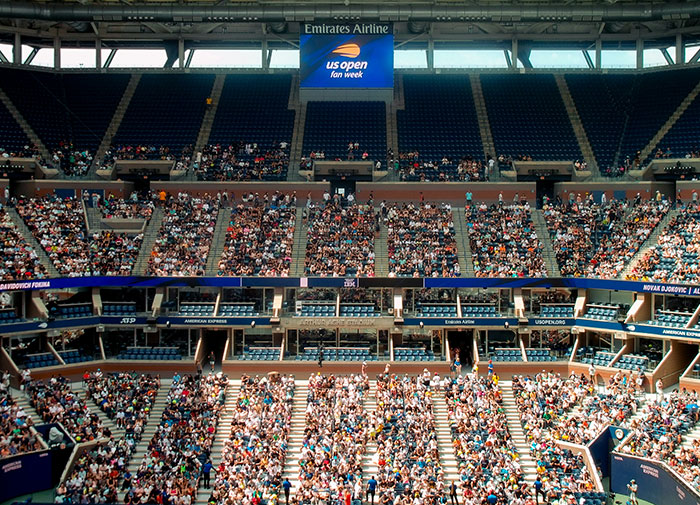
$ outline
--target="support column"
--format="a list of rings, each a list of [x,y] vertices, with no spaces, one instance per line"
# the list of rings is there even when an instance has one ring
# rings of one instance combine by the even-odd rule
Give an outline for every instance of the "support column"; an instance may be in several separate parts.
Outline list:
[[[434,68],[434,41],[432,37],[428,40],[427,61],[427,65],[429,70],[433,70]]]
[[[685,48],[682,34],[676,34],[675,51],[675,65],[683,65],[685,62]]]
[[[180,69],[184,68],[184,40],[179,38],[178,43],[178,65]]]
[[[643,59],[644,43],[642,39],[636,39],[636,69],[638,70],[642,69],[644,65],[643,66],[644,61]]]
[[[56,69],[60,69],[61,67],[61,41],[59,37],[55,37],[54,40],[54,68]]]
[[[516,69],[518,68],[518,39],[514,38],[513,40],[512,38],[512,44],[511,57],[513,68]]]
[[[13,49],[13,64],[19,64],[23,63],[22,60],[22,51],[21,36],[19,33],[15,33]]]
[[[268,42],[265,38],[262,41],[262,66],[263,70],[268,70],[269,68],[270,59],[269,57]]]
[[[602,67],[602,43],[601,39],[597,39],[595,43],[595,68],[597,69],[601,69]]]
[[[102,48],[100,39],[96,39],[95,44],[95,49],[96,53],[95,58],[95,64],[97,69],[101,69],[102,67],[102,59],[101,50]]]

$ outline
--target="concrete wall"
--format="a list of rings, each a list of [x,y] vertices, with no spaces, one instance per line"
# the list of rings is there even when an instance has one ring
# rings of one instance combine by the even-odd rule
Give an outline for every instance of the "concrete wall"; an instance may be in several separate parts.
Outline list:
[[[670,340],[671,347],[669,351],[652,375],[652,381],[655,383],[660,377],[666,387],[679,382],[679,378],[695,358],[698,352],[698,348],[697,344],[690,344],[675,340]]]
[[[505,202],[512,202],[513,198],[517,192],[519,199],[527,199],[533,207],[536,199],[536,183],[467,183],[461,182],[439,183],[410,183],[368,182],[366,183],[357,183],[357,198],[361,201],[365,201],[372,192],[376,203],[385,200],[391,202],[415,202],[420,200],[422,192],[425,202],[447,202],[455,206],[464,206],[466,192],[471,190],[474,202],[497,202],[499,194],[502,193]]]
[[[667,197],[671,199],[675,197],[672,183],[662,182],[641,181],[639,182],[626,181],[622,182],[567,182],[555,184],[555,194],[558,194],[564,200],[568,200],[570,193],[581,194],[582,198],[591,192],[596,191],[604,191],[610,201],[615,191],[625,191],[627,199],[633,199],[638,192],[643,199],[649,199],[654,195],[657,190]]]

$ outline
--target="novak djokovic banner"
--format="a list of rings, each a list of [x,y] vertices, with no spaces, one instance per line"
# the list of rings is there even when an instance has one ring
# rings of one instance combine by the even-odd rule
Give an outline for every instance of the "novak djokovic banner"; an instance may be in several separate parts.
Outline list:
[[[305,23],[301,25],[300,44],[300,87],[305,88],[393,88],[393,57],[394,53],[393,34],[393,25],[386,23],[313,24]]]

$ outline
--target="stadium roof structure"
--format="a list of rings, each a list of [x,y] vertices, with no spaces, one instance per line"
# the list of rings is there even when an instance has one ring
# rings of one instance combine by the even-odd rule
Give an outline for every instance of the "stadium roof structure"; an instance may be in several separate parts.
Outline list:
[[[29,46],[36,49],[52,47],[73,48],[131,48],[164,47],[169,54],[168,61],[175,61],[180,50],[191,48],[297,48],[300,23],[393,22],[396,49],[421,48],[431,52],[435,49],[489,49],[512,50],[525,68],[529,67],[528,54],[534,48],[591,50],[612,49],[637,50],[660,49],[669,64],[697,62],[685,59],[685,50],[700,44],[700,2],[693,0],[680,1],[582,0],[530,1],[526,0],[434,1],[400,1],[338,0],[326,2],[206,0],[133,1],[129,0],[66,0],[61,2],[35,1],[0,1],[0,43]]]

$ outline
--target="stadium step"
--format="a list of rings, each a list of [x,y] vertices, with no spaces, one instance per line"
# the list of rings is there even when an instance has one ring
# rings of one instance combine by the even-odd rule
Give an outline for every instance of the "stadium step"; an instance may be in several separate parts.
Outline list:
[[[646,160],[650,155],[654,151],[665,136],[690,105],[696,98],[700,92],[700,83],[698,83],[688,95],[683,100],[672,114],[650,141],[642,150],[640,156],[640,160]]]
[[[372,438],[368,438],[362,460],[362,473],[364,481],[368,481],[370,477],[377,475],[378,471],[377,462],[378,462],[377,447],[376,441]],[[376,380],[369,380],[369,390],[365,394],[363,405],[364,412],[367,417],[376,412],[377,405],[376,398],[377,387]]]
[[[151,218],[144,231],[144,236],[140,251],[132,271],[134,275],[140,275],[145,274],[154,244],[158,236],[161,225],[163,221],[164,215],[162,207],[157,204],[153,211]]]
[[[440,387],[438,390],[433,392],[432,398],[433,404],[433,411],[440,461],[441,466],[444,472],[444,484],[447,488],[452,481],[459,481],[459,467],[452,444],[452,436],[451,427],[448,421],[448,411],[444,392]]]
[[[52,159],[52,156],[35,131],[31,127],[27,121],[22,115],[11,100],[0,87],[0,101],[4,103],[8,110],[15,119],[31,142],[36,145],[43,159],[47,161]]]
[[[208,106],[204,114],[197,139],[194,148],[195,153],[199,152],[207,145],[220,100],[225,81],[226,74],[218,74],[215,79],[209,97],[212,101],[212,105]]]
[[[141,439],[132,452],[128,466],[129,473],[135,475],[140,465],[148,447],[160,424],[163,413],[166,407],[166,401],[172,385],[172,379],[161,380],[161,385],[156,396],[151,413],[141,435]]]
[[[679,210],[675,209],[671,209],[658,224],[654,230],[649,236],[645,242],[641,244],[637,252],[630,260],[618,276],[619,279],[625,279],[632,271],[636,265],[647,253],[651,248],[658,244],[658,238],[667,227],[673,218],[679,215]]]
[[[89,396],[86,390],[81,382],[74,382],[72,385],[72,390],[84,400],[90,412],[95,414],[99,417],[102,424],[108,428],[114,434],[115,438],[124,435],[124,430],[118,427],[116,423],[108,417],[106,413],[94,402],[93,398]]]
[[[105,133],[94,157],[90,170],[90,176],[96,170],[97,166],[101,165],[105,154],[112,144],[112,140],[119,128],[137,87],[141,79],[141,74],[131,74],[130,80],[126,87],[119,103],[113,115],[110,123]]]
[[[474,277],[474,272],[472,252],[466,223],[465,210],[463,207],[452,207],[454,226],[455,231],[460,269],[462,276],[470,277]]]
[[[22,236],[27,244],[31,246],[36,253],[40,261],[47,269],[49,277],[56,278],[60,276],[52,261],[50,259],[44,250],[37,241],[32,233],[27,226],[24,221],[13,207],[6,206],[5,209],[12,220],[17,226],[17,230]]]
[[[392,150],[395,156],[398,156],[399,149],[397,119],[397,109],[394,103],[388,103],[386,109],[386,124],[387,148]],[[388,160],[384,162],[383,161],[384,169],[391,169],[387,166]]]
[[[587,136],[574,101],[567,84],[564,75],[559,74],[554,76],[564,104],[581,152],[588,165],[589,170],[596,176],[600,175],[596,159],[591,145]]]
[[[298,463],[304,437],[304,433],[306,424],[305,419],[305,414],[307,405],[308,387],[308,380],[297,380],[295,384],[295,392],[293,402],[287,448],[286,459],[283,472],[283,478],[287,478],[292,485],[290,496],[293,496],[300,486],[299,475],[299,467]]]
[[[484,97],[480,79],[478,74],[470,74],[469,76],[474,104],[477,115],[478,122],[484,155],[484,160],[486,160],[488,154],[496,159],[496,150]],[[489,175],[491,180],[498,180],[498,174],[494,173]]]
[[[547,271],[549,277],[561,277],[561,273],[552,244],[550,234],[541,210],[537,209],[531,209],[532,219],[535,226],[537,235],[543,245],[542,253]]]
[[[15,401],[24,411],[28,416],[30,416],[36,425],[43,424],[43,421],[37,410],[31,405],[29,399],[27,395],[24,391],[14,388],[10,388],[10,395]]]
[[[381,225],[379,235],[375,240],[374,248],[375,256],[375,276],[380,277],[388,277],[389,273],[388,250],[388,231],[386,225]],[[380,211],[378,207],[374,209],[379,215]]]
[[[508,428],[519,456],[519,463],[523,472],[524,481],[532,483],[536,480],[536,462],[530,453],[526,437],[522,427],[519,414],[510,381],[502,381],[498,383],[502,393],[503,402],[502,406],[506,415]]]
[[[92,207],[85,207],[87,221],[86,222],[88,234],[89,233],[102,231],[102,227],[101,223],[102,215],[99,209]]]
[[[217,220],[212,240],[212,243],[207,260],[206,275],[211,276],[217,276],[219,263],[226,244],[226,235],[228,226],[231,220],[231,208],[220,208],[218,213]]]
[[[290,266],[290,275],[296,277],[300,277],[304,275],[304,267],[308,234],[308,226],[303,218],[305,211],[305,207],[297,207],[295,221],[295,229],[293,239],[292,258],[292,262]]]

